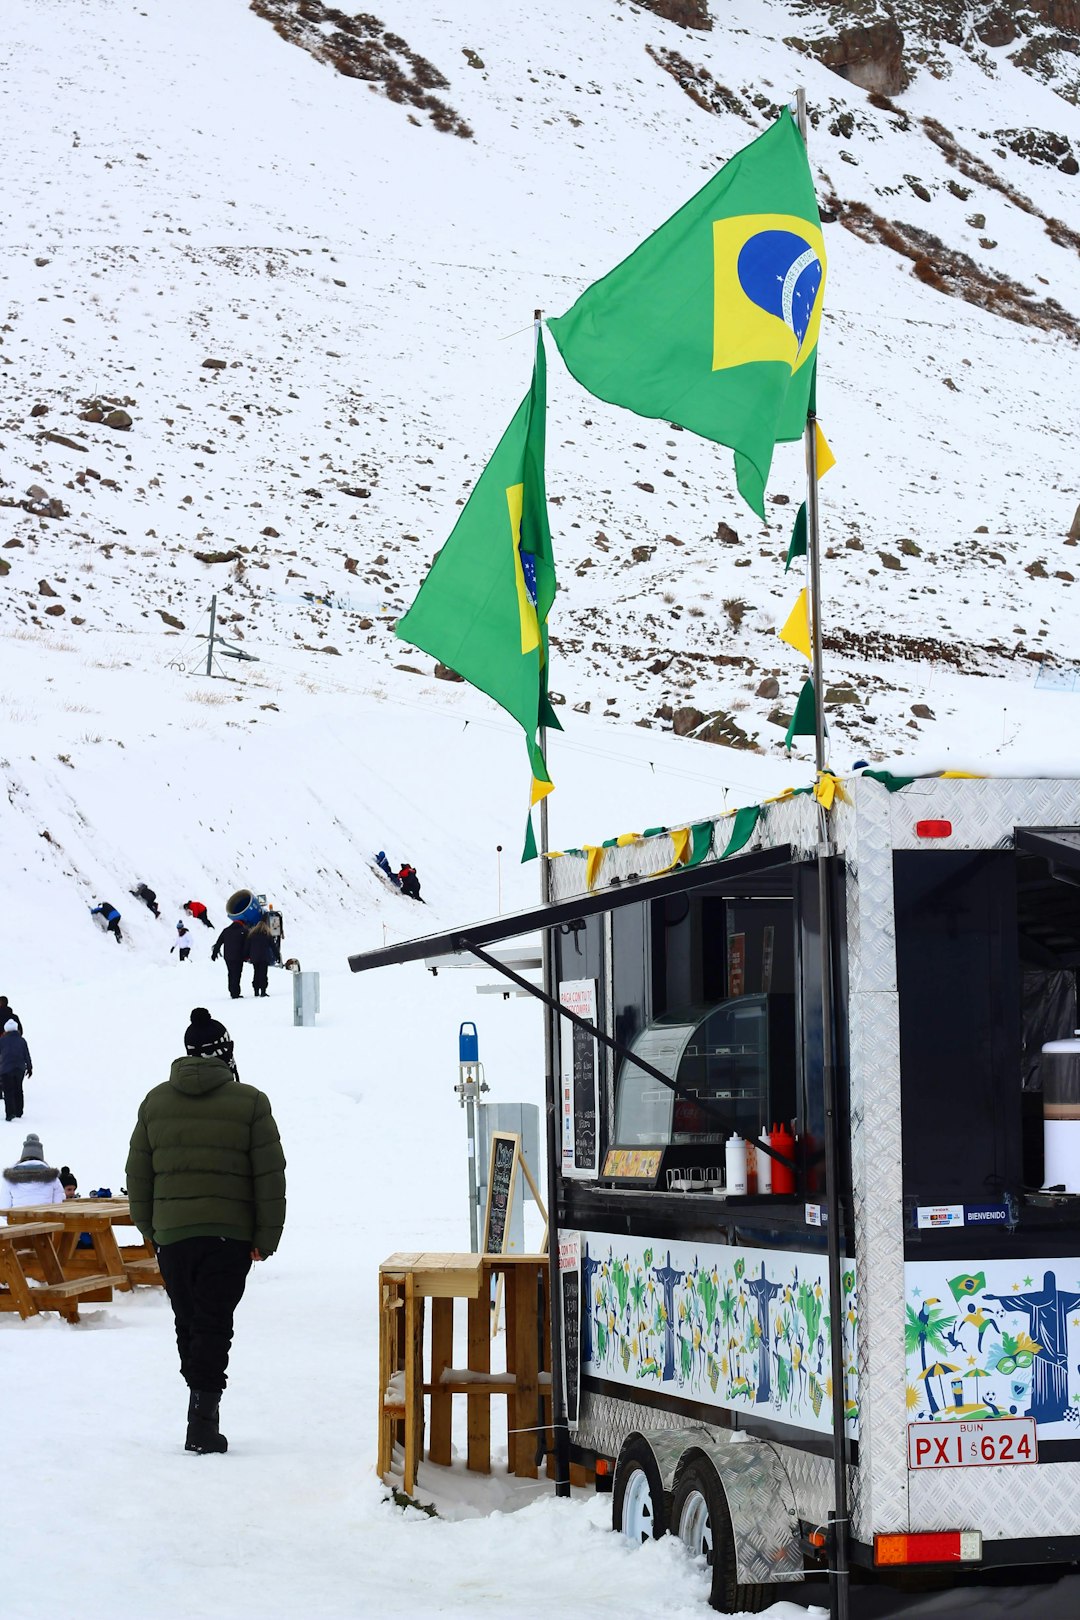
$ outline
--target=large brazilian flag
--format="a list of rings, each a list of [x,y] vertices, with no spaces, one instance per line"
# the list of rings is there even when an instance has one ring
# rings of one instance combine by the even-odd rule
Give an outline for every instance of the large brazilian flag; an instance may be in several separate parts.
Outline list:
[[[561,728],[548,699],[548,649],[547,616],[557,590],[545,492],[546,367],[543,341],[537,341],[532,386],[477,481],[448,540],[437,555],[408,612],[396,623],[396,635],[446,664],[508,711],[525,731],[533,778],[531,803],[539,802],[552,788],[537,735],[541,727]]]
[[[584,292],[567,314],[547,322],[569,370],[591,394],[646,416],[667,420],[734,449],[738,490],[754,511],[764,519],[764,492],[775,444],[802,437],[811,396],[826,269],[823,235],[805,145],[787,109],[768,130],[735,156],[697,194],[610,273]]]

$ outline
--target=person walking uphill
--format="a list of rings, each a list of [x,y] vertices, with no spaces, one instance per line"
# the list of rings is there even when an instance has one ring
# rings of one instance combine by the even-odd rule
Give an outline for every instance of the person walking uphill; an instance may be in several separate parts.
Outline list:
[[[5,1106],[5,1117],[7,1121],[22,1117],[24,1106],[23,1081],[32,1075],[32,1062],[27,1044],[15,1019],[10,1017],[5,1022],[0,1038],[0,1093],[3,1097]]]
[[[226,1384],[235,1308],[242,1297],[251,1263],[269,1258],[278,1247],[285,1219],[285,1159],[268,1098],[255,1087],[235,1080],[228,1064],[215,1053],[220,1038],[211,1031],[192,1053],[194,1023],[184,1038],[190,1054],[173,1062],[168,1080],[149,1091],[140,1107],[125,1167],[131,1217],[146,1239],[152,1241],[174,1314],[181,1373],[190,1390],[185,1449],[202,1454],[227,1451],[228,1441],[219,1428],[219,1403]]]
[[[106,932],[111,932],[118,943],[122,942],[120,926],[121,913],[108,901],[101,901],[95,906],[90,908],[90,915],[100,915],[105,919]]]
[[[243,922],[236,920],[226,925],[220,933],[212,949],[211,960],[216,962],[219,953],[223,953],[226,962],[229,994],[234,1000],[241,997],[241,976],[244,963],[247,943],[247,928]]]
[[[260,921],[249,931],[246,942],[245,959],[253,966],[253,992],[256,997],[266,997],[268,990],[268,966],[277,961],[277,948],[273,934],[268,924],[264,921]]]

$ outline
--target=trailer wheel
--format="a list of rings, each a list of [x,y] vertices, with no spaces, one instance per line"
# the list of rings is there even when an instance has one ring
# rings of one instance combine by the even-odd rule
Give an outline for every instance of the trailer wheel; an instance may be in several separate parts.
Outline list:
[[[631,1436],[624,1442],[618,1458],[614,1486],[612,1508],[613,1529],[637,1544],[662,1537],[669,1528],[668,1505],[659,1470],[651,1447],[639,1436]]]
[[[711,1577],[710,1605],[721,1613],[759,1612],[769,1599],[768,1588],[758,1584],[739,1584],[737,1578],[737,1564],[733,1530],[725,1493],[714,1469],[708,1461],[700,1457],[682,1465],[677,1476],[672,1501],[672,1528],[694,1558],[704,1555]]]

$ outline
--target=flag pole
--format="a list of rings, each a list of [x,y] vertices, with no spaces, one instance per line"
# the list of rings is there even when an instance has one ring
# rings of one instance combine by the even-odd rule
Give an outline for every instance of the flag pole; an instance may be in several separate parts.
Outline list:
[[[830,1515],[829,1578],[831,1620],[849,1620],[849,1516],[844,1335],[845,1307],[842,1279],[842,1260],[845,1238],[840,1178],[846,1157],[841,1151],[834,1030],[835,1002],[831,868],[835,854],[827,808],[818,801],[819,835],[817,858],[822,1026],[822,1066],[832,1389],[831,1404],[834,1505]],[[818,500],[816,388],[812,384],[805,433],[807,481],[807,544],[810,581],[811,645],[814,695],[816,772],[819,782],[826,763],[823,702],[820,559]],[[807,142],[806,92],[801,87],[796,94],[796,120],[802,139]]]
[[[564,1384],[564,1352],[558,1217],[560,1134],[559,1088],[556,1083],[555,1066],[556,1037],[554,1027],[555,1014],[547,1006],[544,1021],[544,1043],[549,1277],[551,1360],[551,1413],[554,1453],[555,1495],[567,1498],[571,1496],[569,1441]],[[551,902],[551,876],[548,858],[549,843],[548,795],[544,795],[539,804],[539,852],[541,900],[546,907]],[[552,997],[555,979],[553,934],[549,928],[542,933],[542,981],[545,994]],[[534,365],[536,347],[542,343],[542,310],[536,308],[533,319],[534,339]],[[537,730],[540,753],[546,761],[546,728],[542,723]]]

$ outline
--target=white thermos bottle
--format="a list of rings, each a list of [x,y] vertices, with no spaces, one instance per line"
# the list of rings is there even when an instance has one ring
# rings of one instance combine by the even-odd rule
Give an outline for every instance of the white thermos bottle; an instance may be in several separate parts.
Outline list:
[[[747,1194],[747,1165],[746,1142],[740,1137],[734,1134],[725,1142],[725,1170],[726,1190],[728,1195]]]

